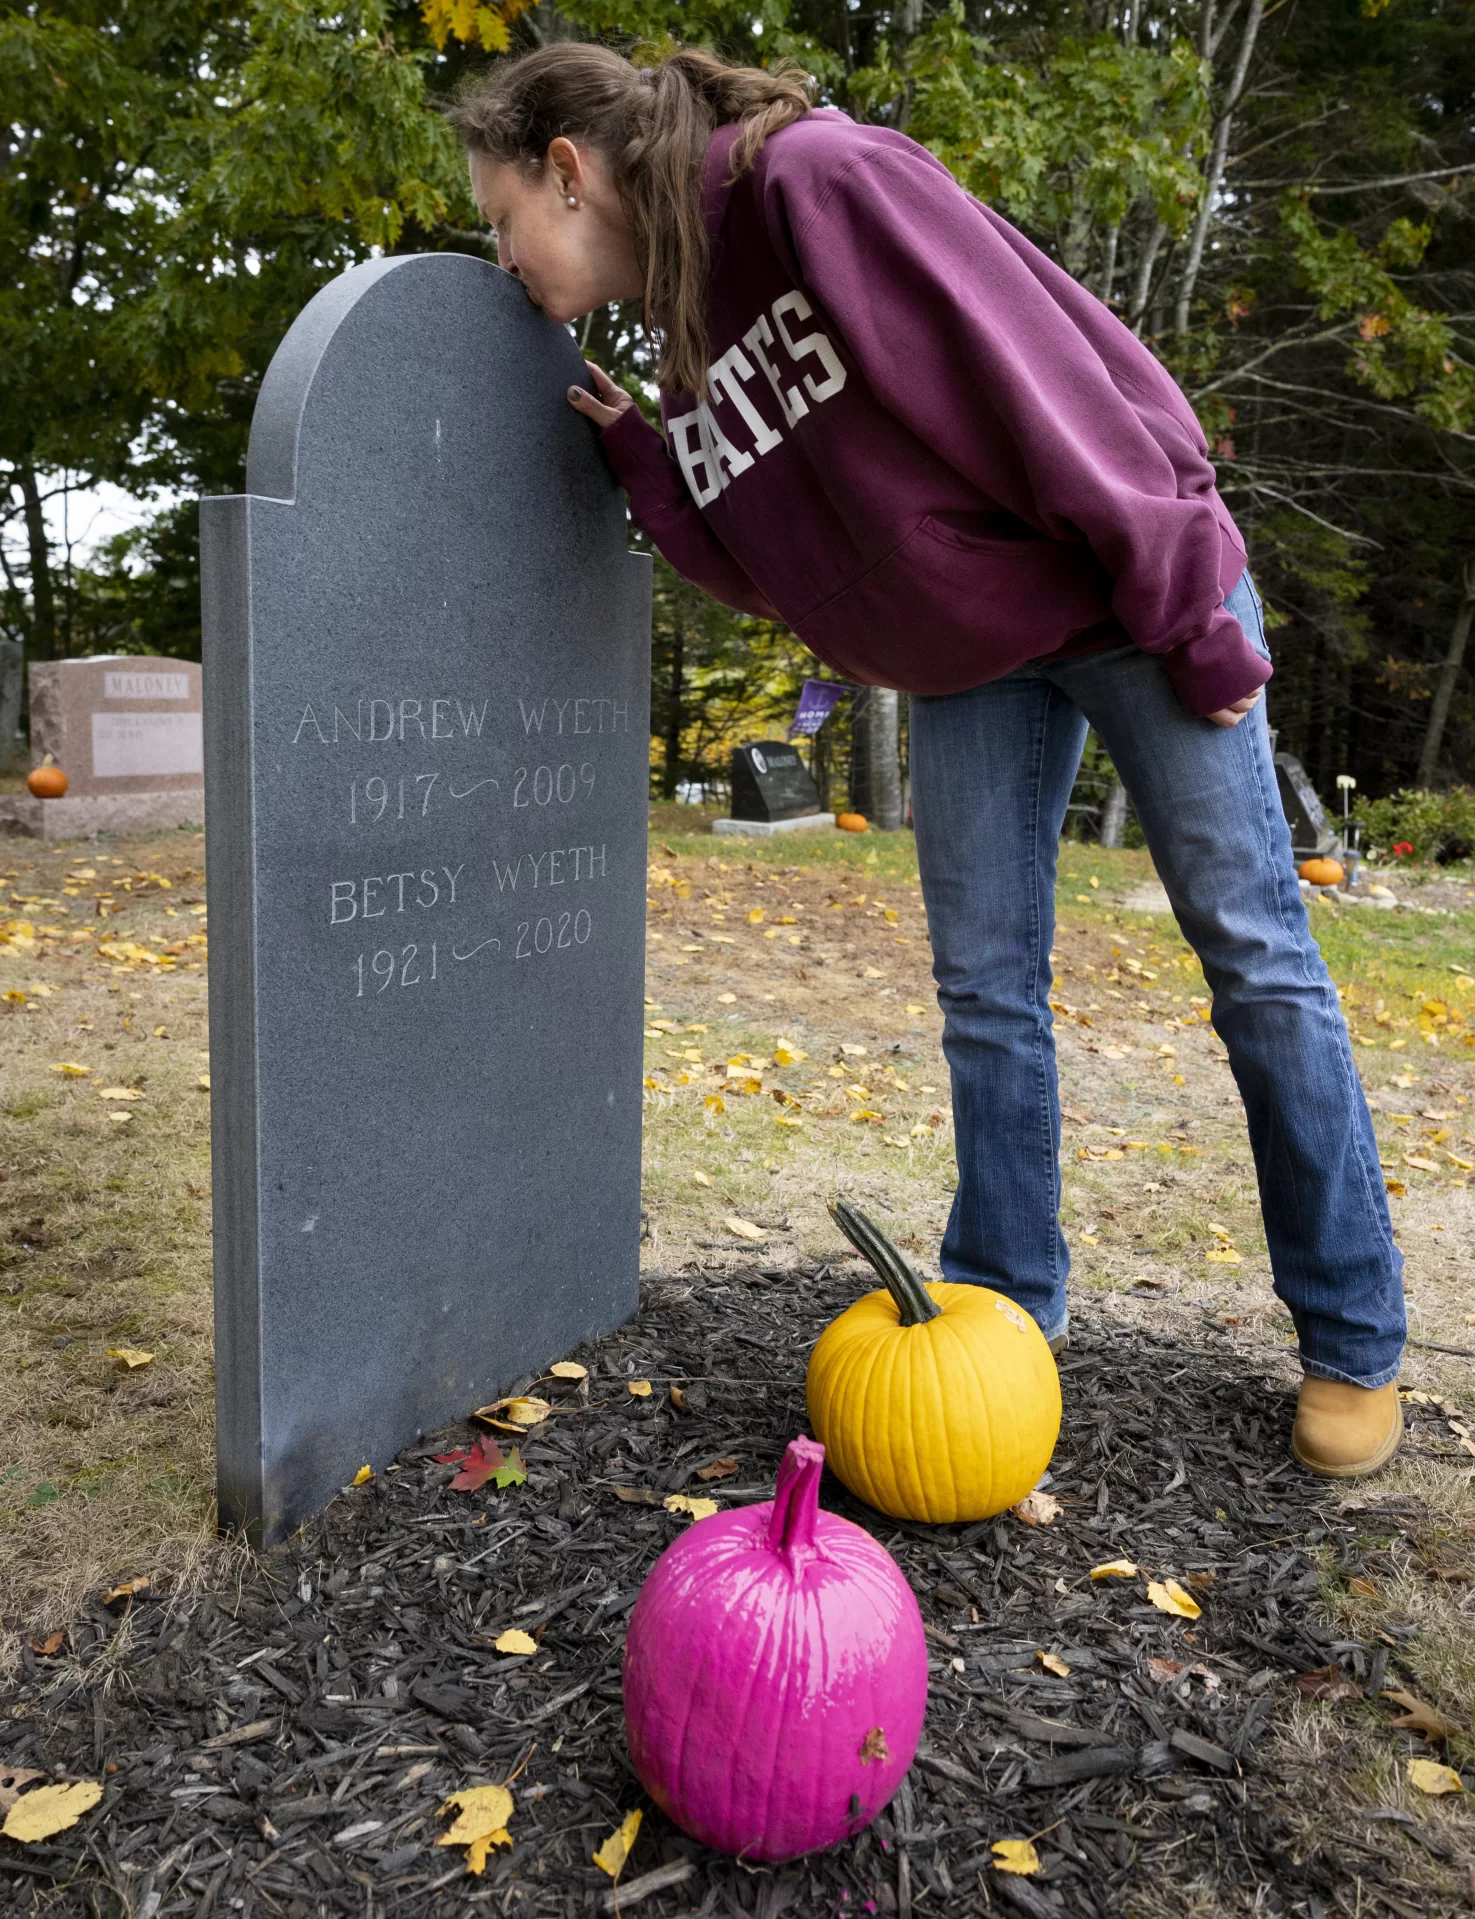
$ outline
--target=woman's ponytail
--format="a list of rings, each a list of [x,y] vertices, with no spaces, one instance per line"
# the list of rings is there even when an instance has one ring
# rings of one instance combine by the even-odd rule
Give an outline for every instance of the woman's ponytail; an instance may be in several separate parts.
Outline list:
[[[731,66],[696,48],[677,50],[652,67],[638,68],[608,48],[563,41],[496,65],[463,88],[449,113],[470,150],[533,171],[541,167],[551,142],[560,137],[592,143],[609,166],[629,218],[645,280],[643,307],[646,329],[660,344],[656,379],[663,390],[706,391],[708,246],[702,207],[703,164],[712,134],[721,124],[741,123],[728,174],[734,180],[749,167],[766,139],[809,111],[811,83],[802,71],[786,66],[771,70]]]

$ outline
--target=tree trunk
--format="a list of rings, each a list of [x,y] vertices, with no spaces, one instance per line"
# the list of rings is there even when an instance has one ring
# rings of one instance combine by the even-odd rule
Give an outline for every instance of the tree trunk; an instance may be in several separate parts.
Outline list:
[[[1127,791],[1118,777],[1113,782],[1102,810],[1100,830],[1100,844],[1107,848],[1120,848],[1128,803]]]
[[[902,802],[899,757],[899,694],[893,690],[874,687],[870,689],[863,716],[870,802],[868,816],[879,831],[898,831],[902,824]]]
[[[684,729],[684,631],[679,620],[673,618],[670,666],[667,690],[667,708],[663,739],[662,794],[667,801],[675,800],[680,775],[682,734]]]
[[[23,500],[28,549],[32,608],[30,656],[34,660],[50,660],[56,657],[57,628],[55,598],[43,505],[34,466],[27,462],[15,469]]]
[[[1188,256],[1178,290],[1175,312],[1175,332],[1180,336],[1188,332],[1191,304],[1226,163],[1233,116],[1241,99],[1264,8],[1264,0],[1250,0],[1232,75],[1216,120],[1203,187],[1203,193],[1190,238]]]
[[[1457,613],[1448,651],[1435,692],[1418,769],[1416,786],[1426,789],[1433,787],[1444,730],[1475,613],[1475,558],[1466,561],[1463,571],[1463,596]]]
[[[1160,221],[1155,221],[1140,253],[1127,318],[1128,323],[1136,335],[1141,336],[1152,285],[1153,272],[1161,245],[1167,233],[1167,227]]]
[[[0,639],[0,775],[8,774],[14,762],[21,708],[24,676],[24,654],[21,642]]]
[[[849,808],[869,819],[872,813],[872,790],[869,715],[870,704],[875,695],[875,689],[865,687],[854,696],[851,703],[849,790]]]
[[[830,780],[829,747],[832,736],[828,719],[811,738],[809,769],[816,788],[821,812],[830,811]]]

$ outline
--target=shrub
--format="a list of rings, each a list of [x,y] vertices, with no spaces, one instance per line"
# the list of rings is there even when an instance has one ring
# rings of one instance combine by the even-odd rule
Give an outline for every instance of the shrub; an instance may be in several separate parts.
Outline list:
[[[1435,861],[1443,863],[1470,857],[1475,850],[1475,788],[1459,787],[1440,792],[1405,789],[1378,800],[1358,800],[1353,816],[1362,823],[1364,844],[1386,858],[1396,846],[1411,849],[1403,856],[1420,862]]]

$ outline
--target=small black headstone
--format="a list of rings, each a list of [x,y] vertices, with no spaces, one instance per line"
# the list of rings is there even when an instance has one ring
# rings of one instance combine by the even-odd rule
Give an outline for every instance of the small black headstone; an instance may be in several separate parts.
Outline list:
[[[1321,803],[1300,762],[1291,755],[1282,753],[1275,756],[1276,774],[1284,812],[1290,829],[1294,854],[1299,861],[1329,852],[1337,842]]]
[[[732,758],[732,815],[734,819],[765,822],[797,818],[822,812],[818,791],[796,748],[787,742],[763,741],[735,747]]]

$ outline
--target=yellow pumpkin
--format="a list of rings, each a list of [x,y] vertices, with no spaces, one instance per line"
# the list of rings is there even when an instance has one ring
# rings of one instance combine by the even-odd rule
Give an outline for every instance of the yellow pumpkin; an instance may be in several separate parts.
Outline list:
[[[863,815],[851,812],[837,814],[836,821],[836,826],[841,830],[860,833],[869,830],[867,819]]]
[[[1320,857],[1307,860],[1298,869],[1299,878],[1315,886],[1336,886],[1341,884],[1345,877],[1344,867],[1338,862],[1330,858]]]
[[[47,761],[29,772],[26,785],[33,796],[44,799],[59,798],[66,794],[68,783],[67,776],[61,768],[50,761],[49,756]]]
[[[882,1276],[885,1288],[862,1297],[824,1330],[811,1355],[807,1378],[808,1413],[813,1431],[826,1447],[827,1462],[850,1490],[883,1513],[929,1523],[969,1522],[996,1514],[1018,1503],[1037,1484],[1053,1453],[1061,1423],[1061,1393],[1056,1362],[1035,1320],[1003,1295],[979,1286],[924,1282],[902,1255],[861,1212],[841,1200],[830,1207],[838,1226]]]

